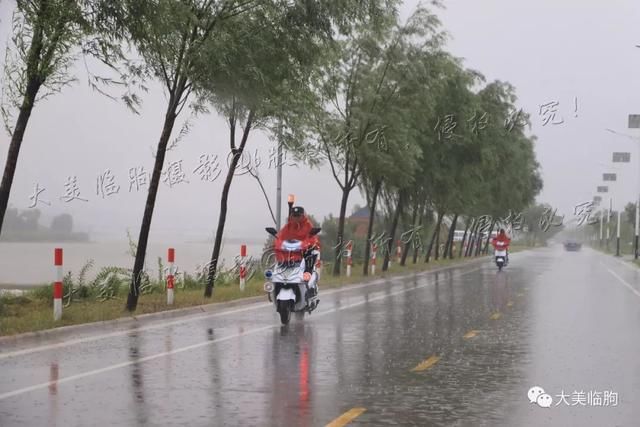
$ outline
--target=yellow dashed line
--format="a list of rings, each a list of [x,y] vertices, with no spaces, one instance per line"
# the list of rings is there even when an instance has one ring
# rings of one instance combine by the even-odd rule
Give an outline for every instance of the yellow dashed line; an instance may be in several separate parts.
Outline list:
[[[411,370],[413,372],[420,372],[426,370],[430,368],[437,363],[440,359],[440,357],[433,355],[421,363]]]
[[[364,408],[353,408],[346,412],[339,417],[334,420],[330,423],[325,426],[327,427],[340,427],[344,426],[348,424],[367,410]]]
[[[497,320],[501,318],[501,313],[499,312],[495,312],[497,313],[493,313],[490,317],[491,320]]]
[[[515,304],[514,303],[513,301],[509,301],[507,304],[507,307],[511,307]]]
[[[477,330],[472,330],[468,332],[462,337],[466,339],[472,338],[476,336],[478,332]]]

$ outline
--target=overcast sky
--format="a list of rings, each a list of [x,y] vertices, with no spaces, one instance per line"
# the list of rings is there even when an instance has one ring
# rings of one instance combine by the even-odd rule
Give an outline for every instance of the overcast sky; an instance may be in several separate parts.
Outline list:
[[[640,187],[639,142],[607,132],[606,128],[640,138],[640,130],[626,130],[628,113],[640,113],[640,47],[640,2],[633,0],[586,1],[582,0],[493,0],[471,1],[446,1],[446,9],[438,12],[451,38],[447,47],[454,55],[464,58],[466,66],[482,72],[489,80],[509,81],[517,88],[519,106],[531,114],[536,142],[536,155],[542,167],[544,189],[538,201],[550,203],[570,219],[575,205],[592,199],[603,172],[619,172],[619,181],[613,189],[617,200],[631,201]],[[152,153],[159,137],[166,101],[160,87],[152,84],[140,116],[133,115],[125,106],[90,90],[81,64],[74,70],[79,82],[36,106],[24,140],[9,204],[22,209],[28,208],[36,184],[45,189],[39,197],[52,205],[39,205],[46,223],[55,213],[72,212],[80,231],[90,231],[97,237],[124,238],[127,226],[136,236],[144,207],[146,188],[129,192],[129,168],[144,166],[149,172],[153,165]],[[187,240],[211,236],[217,222],[220,196],[228,148],[228,128],[221,118],[209,114],[195,120],[190,133],[168,155],[166,161],[181,161],[188,182],[170,188],[161,184],[152,226],[152,240],[180,236]],[[303,165],[285,167],[283,194],[295,193],[298,202],[317,218],[339,211],[340,192],[327,167],[316,171]],[[263,227],[272,223],[256,180],[246,175],[237,177],[232,184],[227,236],[263,238]],[[248,144],[248,153],[259,151],[262,162],[259,171],[275,200],[275,167],[269,167],[272,142],[264,135],[254,132]],[[218,155],[223,173],[213,182],[202,182],[194,171],[202,154]],[[120,193],[103,198],[96,194],[96,179],[109,169],[120,186]],[[76,175],[82,201],[63,202],[64,184],[68,177]],[[633,166],[628,164],[615,169],[609,167],[612,151],[632,151]],[[10,7],[7,1],[0,3],[2,41],[10,32]],[[540,106],[552,102],[558,102],[556,117],[544,126]],[[0,133],[0,165],[4,165],[9,139],[5,132]],[[405,19],[418,2],[406,1],[400,12]],[[364,201],[356,190],[350,200],[349,208]]]

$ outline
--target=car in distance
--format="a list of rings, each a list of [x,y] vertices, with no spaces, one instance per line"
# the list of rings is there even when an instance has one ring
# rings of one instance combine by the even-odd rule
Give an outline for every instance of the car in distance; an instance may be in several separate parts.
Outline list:
[[[579,251],[581,248],[582,244],[579,242],[575,240],[568,240],[564,242],[564,244],[565,250],[570,251]]]

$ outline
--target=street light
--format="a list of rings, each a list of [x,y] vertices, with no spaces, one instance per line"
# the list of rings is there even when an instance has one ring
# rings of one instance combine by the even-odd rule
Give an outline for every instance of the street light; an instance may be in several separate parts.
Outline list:
[[[640,224],[640,188],[638,194],[636,201],[635,224],[634,254],[634,259],[638,260],[639,252],[639,246]],[[640,115],[633,115],[629,114],[628,126],[630,129],[635,128],[640,128]],[[640,186],[640,163],[638,163],[639,169],[638,181]],[[639,145],[638,155],[638,159],[640,159],[640,147]],[[640,139],[636,139],[636,141],[640,141]]]
[[[603,232],[603,219],[604,217],[602,211],[600,213],[600,231],[599,235],[600,241],[599,240],[600,246],[600,248],[602,248]],[[601,200],[600,201],[603,199],[599,196],[595,196],[597,197]],[[595,198],[594,199],[595,201]]]
[[[640,162],[638,162],[638,190],[635,199],[636,208],[635,211],[635,226],[634,249],[634,259],[638,259],[639,253],[640,217]],[[640,115],[629,114],[628,119],[628,127],[631,129],[640,128]],[[613,162],[626,163],[630,163],[630,153],[613,153]],[[619,136],[622,136],[637,143],[640,142],[640,138],[618,132],[607,128],[606,131]],[[640,143],[638,146],[638,159],[640,159]]]
[[[607,251],[609,249],[610,231],[610,213],[611,209],[609,208],[610,209],[605,209],[607,213],[607,218],[606,239],[606,247]],[[609,187],[607,186],[598,186],[597,188],[597,192],[600,193],[608,193]],[[610,206],[611,204],[611,196],[610,198]]]
[[[616,227],[616,256],[620,256],[620,209],[618,209],[618,223]],[[617,175],[614,173],[603,173],[602,177],[604,181],[608,181],[617,182]],[[616,154],[621,158],[626,159],[627,157],[631,157],[629,153],[613,153],[614,162],[616,162]],[[613,197],[609,197],[609,214],[607,217],[607,226],[611,215],[611,211],[613,208]],[[607,227],[607,249],[609,244],[609,227]],[[625,155],[629,154],[629,156]]]

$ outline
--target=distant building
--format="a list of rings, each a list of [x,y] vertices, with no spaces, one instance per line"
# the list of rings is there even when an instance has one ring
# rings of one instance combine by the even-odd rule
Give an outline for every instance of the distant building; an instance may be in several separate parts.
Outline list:
[[[368,225],[370,213],[369,207],[363,207],[355,212],[348,218],[348,222],[350,225],[355,227],[354,234],[354,238],[366,238],[368,229]]]

